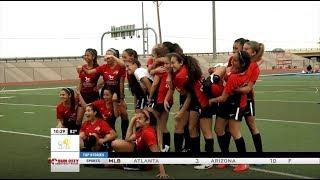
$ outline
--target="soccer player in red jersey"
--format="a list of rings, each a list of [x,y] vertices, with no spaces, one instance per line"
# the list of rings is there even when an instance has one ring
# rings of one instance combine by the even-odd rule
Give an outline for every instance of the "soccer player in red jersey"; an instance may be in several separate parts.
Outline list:
[[[250,64],[250,57],[248,53],[244,51],[240,51],[234,54],[233,59],[233,68],[234,72],[229,76],[223,92],[221,96],[214,98],[210,99],[210,104],[215,103],[219,103],[219,106],[217,116],[223,119],[228,120],[230,132],[235,142],[238,152],[245,153],[246,149],[244,140],[241,134],[241,122],[244,110],[246,106],[247,101],[246,96],[235,92],[235,90],[247,84],[249,79],[245,72],[248,68]],[[245,164],[239,164],[234,169],[235,172],[241,172],[249,169],[249,165]],[[226,128],[221,126],[220,130],[224,130]],[[224,148],[220,149],[225,152]]]
[[[107,122],[103,120],[99,110],[99,108],[92,104],[90,104],[86,107],[85,118],[86,116],[86,121],[84,121],[81,127],[80,132],[80,147],[82,150],[89,151],[99,151],[110,150],[111,146],[111,142],[117,138],[117,135],[115,131],[111,128]]]
[[[165,70],[163,66],[163,62],[161,58],[162,57],[163,57],[168,53],[166,48],[161,44],[156,44],[152,49],[152,53],[153,61],[148,60],[150,61],[147,64],[148,72],[153,76],[157,73],[161,73],[165,72]]]
[[[233,54],[239,51],[242,51],[243,49],[244,44],[249,41],[248,39],[240,38],[239,38],[235,40],[233,44]],[[232,61],[233,55],[232,55],[228,58],[227,67],[233,66],[232,65]]]
[[[167,123],[169,115],[170,108],[172,107],[173,101],[172,93],[168,91],[172,91],[171,84],[171,80],[169,77],[169,73],[171,64],[170,63],[170,59],[167,57],[162,57],[163,65],[164,69],[165,67],[166,72],[160,73],[155,74],[153,83],[152,83],[150,95],[148,101],[150,105],[148,106],[154,109],[159,120],[157,123],[157,130],[159,142],[159,144],[163,150],[161,151],[169,151],[170,143],[170,133],[167,128]],[[152,101],[152,98],[155,92],[157,92],[157,96]],[[168,96],[167,98],[166,100],[166,96]]]
[[[197,117],[198,115],[196,111],[189,108],[191,101],[191,94],[187,91],[185,87],[187,83],[188,77],[188,71],[185,65],[184,66],[182,55],[175,53],[170,53],[165,56],[171,60],[171,66],[172,70],[171,74],[172,80],[172,91],[167,91],[173,94],[173,90],[176,89],[181,96],[186,98],[184,100],[180,99],[180,106],[179,110],[174,117],[175,121],[174,140],[175,152],[180,152],[184,149],[182,149],[185,127],[189,120],[188,130],[190,134],[190,146],[192,143],[191,151],[195,152],[199,152],[200,146],[200,139],[197,124]],[[190,116],[186,117],[186,115],[188,111],[190,111]],[[169,102],[168,95],[164,102]]]
[[[247,105],[244,114],[247,126],[248,126],[252,136],[253,141],[255,146],[256,152],[263,152],[261,136],[259,130],[256,125],[255,116],[255,107],[254,94],[253,87],[257,80],[259,76],[260,72],[259,66],[262,62],[262,58],[264,51],[264,44],[256,42],[257,41],[249,41],[244,44],[243,49],[245,51],[250,55],[250,60],[251,62],[249,67],[246,73],[249,78],[249,82],[247,86],[240,88],[236,91],[242,93],[247,94]]]
[[[157,144],[157,140],[155,128],[154,128],[156,121],[155,117],[151,117],[152,113],[151,113],[145,109],[144,109],[139,112],[131,119],[125,140],[120,140],[118,139],[112,142],[112,146],[115,151],[118,152],[135,152],[139,153],[154,152],[160,152],[159,148]],[[164,166],[160,164],[159,167],[159,173],[156,177],[165,178],[170,177],[166,174]]]
[[[63,128],[74,129],[78,129],[76,126],[76,116],[77,104],[74,91],[70,88],[62,88],[59,94],[60,98],[60,102],[57,106],[56,108],[57,128]]]
[[[97,83],[100,76],[98,73],[88,74],[87,74],[81,69],[93,69],[99,66],[97,62],[98,54],[97,56],[97,51],[94,49],[88,48],[90,49],[86,49],[85,54],[83,57],[84,61],[85,59],[86,64],[81,67],[79,67],[80,69],[78,70],[79,74],[79,78],[80,80],[78,85],[78,89],[80,93],[86,104],[88,104],[94,101],[99,99],[99,91],[98,93]],[[81,126],[82,121],[85,110],[85,107],[79,106],[77,110],[77,126]]]
[[[115,123],[116,119],[119,115],[118,108],[117,109],[118,101],[117,94],[115,93],[110,89],[103,87],[101,91],[101,99],[95,101],[89,104],[92,104],[97,107],[98,107],[99,111],[102,116],[102,119],[106,121],[110,126],[111,128],[115,130]],[[85,107],[89,105],[84,102],[82,97],[80,95],[80,101],[82,106]]]

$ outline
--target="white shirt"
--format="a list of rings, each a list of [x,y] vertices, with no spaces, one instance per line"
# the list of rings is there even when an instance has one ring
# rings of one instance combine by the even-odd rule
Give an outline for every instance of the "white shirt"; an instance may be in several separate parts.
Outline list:
[[[142,88],[146,89],[146,88],[142,82],[141,83],[141,79],[144,77],[148,77],[147,78],[153,81],[153,77],[149,74],[147,69],[140,67],[141,68],[137,68],[134,73],[134,74],[136,78],[140,84]]]

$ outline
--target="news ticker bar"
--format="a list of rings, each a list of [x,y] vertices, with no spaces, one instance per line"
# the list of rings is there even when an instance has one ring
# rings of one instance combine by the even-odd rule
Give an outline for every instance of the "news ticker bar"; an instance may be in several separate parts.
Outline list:
[[[178,164],[232,164],[320,164],[320,158],[108,158],[102,159],[102,158],[98,161],[102,163],[99,164]],[[89,163],[84,160],[85,159],[80,158],[80,164],[84,164]]]
[[[215,158],[320,158],[320,152],[264,152],[260,153],[254,152],[248,152],[244,153],[234,152],[225,153],[217,152],[210,153],[204,152],[195,153],[187,152],[163,152],[135,153],[113,152],[109,152],[108,155],[109,158],[154,158],[152,157],[161,158]]]
[[[168,157],[164,158],[154,157],[141,157],[143,158],[135,157],[126,158],[122,157],[118,158],[109,157],[110,153],[106,152],[80,152],[79,159],[79,164],[320,164],[320,158],[292,158],[294,157],[284,158],[275,157],[269,158],[236,158],[232,157],[222,158],[213,157],[209,158],[202,158],[192,157],[187,158],[175,157]]]

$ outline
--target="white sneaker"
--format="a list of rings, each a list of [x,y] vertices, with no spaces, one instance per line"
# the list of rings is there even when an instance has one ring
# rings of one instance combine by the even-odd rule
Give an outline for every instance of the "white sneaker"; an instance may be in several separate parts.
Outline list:
[[[213,166],[213,164],[204,164],[200,165],[194,166],[194,169],[202,170],[207,169],[211,169]]]
[[[168,152],[170,147],[171,146],[165,145],[164,149],[161,149],[161,152]]]
[[[129,171],[137,171],[142,170],[137,166],[139,165],[131,164],[125,164],[123,167],[124,170]]]

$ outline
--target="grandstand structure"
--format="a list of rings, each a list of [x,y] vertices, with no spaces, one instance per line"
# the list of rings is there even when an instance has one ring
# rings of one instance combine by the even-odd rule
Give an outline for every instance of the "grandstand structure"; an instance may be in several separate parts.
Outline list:
[[[21,82],[48,81],[71,80],[77,79],[76,67],[85,64],[81,56],[71,56],[69,57],[38,57],[34,58],[30,57],[26,58],[0,58],[0,83]],[[260,67],[261,71],[280,70],[278,69],[300,72],[310,63],[310,59],[305,58],[294,54],[290,52],[282,52],[266,51],[263,56],[263,62]],[[201,67],[204,73],[206,73],[209,66],[213,66],[217,63],[225,63],[231,55],[230,51],[229,52],[217,53],[217,59],[213,60],[213,56],[212,53],[186,53],[187,55],[191,55],[198,59]],[[144,66],[147,58],[141,55],[139,59]],[[103,56],[99,56],[98,63],[103,65]],[[313,64],[313,67],[318,68],[319,64]]]

